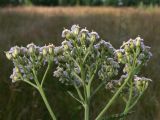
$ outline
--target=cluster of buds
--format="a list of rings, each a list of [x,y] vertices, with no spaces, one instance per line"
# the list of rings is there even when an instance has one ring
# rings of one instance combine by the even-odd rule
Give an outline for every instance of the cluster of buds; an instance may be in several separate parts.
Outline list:
[[[91,74],[98,74],[99,78],[99,79],[106,80],[118,74],[118,70],[119,66],[118,62],[116,62],[115,57],[115,51],[116,51],[110,43],[103,40],[99,40],[100,38],[97,32],[91,31],[93,32],[89,32],[86,28],[80,29],[81,28],[77,25],[73,25],[70,30],[68,29],[63,30],[62,35],[63,38],[65,38],[61,46],[57,47],[56,46],[57,50],[55,57],[55,61],[58,65],[57,69],[54,73],[54,76],[59,78],[59,80],[63,83],[72,85],[76,83],[76,84],[81,85],[81,81],[77,78],[77,76],[81,76],[81,70],[80,66],[83,66],[83,71],[85,71],[85,78],[83,78],[85,82],[88,82],[91,76]]]
[[[77,25],[73,25],[71,28],[71,30],[65,29],[62,31],[62,38],[63,38],[70,41],[70,39],[73,43],[73,40],[77,40],[75,41],[79,44],[86,44],[86,42],[93,42],[97,40],[99,40],[100,37],[99,37],[98,33],[93,31],[91,32],[90,32],[85,28],[80,30],[80,27]]]
[[[152,80],[145,77],[139,77],[136,75],[135,74],[131,82],[133,83],[133,87],[132,85],[133,89],[132,87],[133,90],[132,90],[134,94],[132,95],[136,96],[140,94],[146,90],[148,86],[149,82],[153,81]],[[123,74],[119,80],[113,80],[107,83],[106,88],[107,89],[111,91],[113,93],[115,93],[121,86],[124,82],[125,80],[128,76],[128,74],[124,75]],[[129,94],[130,84],[129,84],[125,86],[121,92],[121,96],[122,94],[123,96]]]
[[[53,75],[58,78],[59,78],[59,80],[60,82],[65,84],[66,85],[72,85],[81,86],[82,84],[79,79],[75,77],[73,71],[70,70],[74,69],[76,71],[74,71],[76,74],[79,73],[79,69],[78,71],[76,67],[72,68],[74,67],[71,67],[68,63],[65,67],[65,68],[61,66],[62,67],[58,66],[56,72],[55,70]]]
[[[36,70],[40,69],[42,66],[49,62],[51,62],[53,61],[54,53],[54,45],[50,45],[41,47],[37,46],[32,43],[30,44],[28,44],[27,47],[20,47],[16,46],[11,48],[9,51],[5,52],[6,53],[6,57],[10,60],[13,61],[15,68],[13,70],[13,74],[9,77],[11,78],[13,82],[20,80],[28,80],[33,79],[32,69],[34,68]]]
[[[124,72],[126,72],[130,71],[130,66],[134,66],[133,65],[136,67],[142,65],[146,65],[148,61],[152,55],[150,51],[150,47],[149,46],[145,46],[143,42],[143,41],[144,40],[139,37],[135,38],[137,39],[131,39],[128,41],[123,43],[123,44],[120,49],[115,51],[118,60],[119,62],[120,63],[125,64]]]
[[[120,67],[118,63],[116,61],[115,62],[113,58],[106,58],[106,60],[101,63],[100,70],[98,71],[98,75],[101,80],[108,80],[117,75],[118,75],[118,68]]]
[[[147,89],[148,85],[148,83],[152,81],[151,79],[144,77],[138,77],[136,74],[134,77],[134,85],[136,89],[138,92],[142,92]]]
[[[124,81],[128,76],[129,75],[123,75],[120,77],[121,78],[117,80],[113,80],[109,81],[106,85],[106,89],[112,91],[110,92],[115,93],[123,83]],[[124,93],[125,90],[129,88],[124,88],[122,92],[120,93]]]
[[[124,64],[123,72],[127,75],[122,75],[120,79],[118,80],[113,80],[107,83],[106,88],[112,92],[114,93],[121,87],[124,82],[125,84],[125,80],[127,80],[129,76],[128,76],[131,71],[133,72],[133,76],[129,79],[127,85],[124,86],[121,92],[121,94],[123,97],[130,94],[131,91],[130,90],[132,85],[132,90],[134,97],[141,94],[143,92],[147,89],[149,81],[151,81],[150,79],[143,77],[138,77],[137,74],[139,73],[140,69],[144,64],[145,66],[152,55],[150,51],[150,47],[144,45],[143,41],[144,40],[139,37],[138,36],[135,40],[131,39],[128,41],[123,43],[123,44],[119,49],[115,51],[116,59],[117,57],[118,62]]]

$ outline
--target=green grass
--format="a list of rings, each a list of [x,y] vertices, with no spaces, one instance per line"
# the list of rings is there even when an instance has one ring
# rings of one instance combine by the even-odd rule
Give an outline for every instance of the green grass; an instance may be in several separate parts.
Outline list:
[[[134,38],[139,35],[144,39],[146,44],[152,47],[153,56],[150,62],[148,63],[149,65],[142,70],[142,74],[152,79],[153,80],[147,91],[143,97],[135,108],[135,113],[128,118],[128,120],[160,120],[160,74],[159,76],[160,68],[160,62],[159,58],[160,54],[160,8],[145,9],[139,8],[140,9],[126,8],[93,8],[85,7],[63,8],[59,7],[53,8],[31,7],[25,7],[23,8],[19,7],[17,8],[0,8],[0,77],[0,120],[35,120],[39,119],[44,120],[50,120],[49,115],[37,91],[36,91],[29,86],[23,83],[12,84],[9,77],[12,72],[12,63],[6,59],[3,51],[7,51],[11,46],[17,45],[21,46],[33,42],[38,45],[42,45],[52,43],[59,45],[62,40],[61,36],[61,32],[63,29],[63,27],[68,27],[74,24],[78,24],[83,27],[87,27],[88,29],[97,31],[103,39],[111,42],[116,48],[129,38]],[[83,114],[80,107],[76,107],[78,104],[64,92],[64,87],[56,80],[52,76],[52,69],[45,85],[45,89],[48,97],[51,104],[55,109],[56,115],[59,116],[59,120],[81,120]],[[100,109],[101,109],[106,102],[108,94],[105,90],[102,90],[103,94],[99,93],[93,102],[92,109],[93,115],[91,116],[95,117]],[[113,112],[120,110],[122,105],[118,102],[113,108]],[[78,114],[80,111],[80,115]]]

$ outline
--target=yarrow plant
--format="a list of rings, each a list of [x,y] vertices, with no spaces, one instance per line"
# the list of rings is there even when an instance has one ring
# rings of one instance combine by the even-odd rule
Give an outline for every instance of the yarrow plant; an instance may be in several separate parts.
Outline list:
[[[90,120],[91,118],[90,105],[92,100],[96,94],[102,87],[106,87],[107,91],[110,91],[113,95],[110,99],[98,114],[95,120],[108,120],[116,117],[117,119],[124,120],[126,119],[126,115],[128,115],[136,104],[147,88],[149,83],[151,80],[147,78],[143,77],[139,77],[138,75],[142,67],[146,65],[152,55],[150,51],[150,47],[144,45],[144,41],[139,37],[135,38],[123,43],[120,49],[115,49],[110,43],[105,41],[101,39],[97,32],[94,31],[90,32],[85,28],[81,29],[78,25],[73,25],[70,30],[65,28],[62,33],[62,37],[64,40],[60,46],[56,47],[51,44],[47,46],[40,47],[33,44],[34,43],[30,44],[25,47],[20,47],[16,46],[11,48],[10,50],[6,52],[6,57],[13,62],[15,67],[11,76],[12,82],[22,81],[27,83],[38,90],[53,120],[56,120],[56,117],[47,100],[43,88],[43,84],[45,81],[48,72],[53,62],[57,66],[56,70],[53,72],[53,76],[59,79],[60,82],[66,85],[71,86],[75,88],[76,93],[68,90],[66,92],[83,106],[84,110],[84,120]],[[112,105],[115,100],[121,98],[125,104],[124,110],[118,114],[114,115],[108,115],[105,117],[107,112]],[[39,77],[39,71],[43,66],[47,66],[46,71],[41,79]],[[98,80],[100,80],[100,84],[96,86],[92,84]],[[119,76],[121,77],[117,80],[114,80]]]

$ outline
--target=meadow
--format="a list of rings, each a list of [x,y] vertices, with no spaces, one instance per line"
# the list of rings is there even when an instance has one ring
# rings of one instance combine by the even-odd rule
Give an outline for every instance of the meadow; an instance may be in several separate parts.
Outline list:
[[[160,120],[160,78],[159,74],[160,70],[160,22],[160,8],[128,8],[96,7],[14,7],[16,8],[8,7],[6,8],[0,8],[0,77],[0,120],[48,120],[50,119],[47,111],[37,91],[33,89],[29,86],[23,83],[12,84],[9,77],[12,72],[12,64],[5,57],[4,51],[7,51],[11,47],[17,45],[24,46],[32,42],[40,46],[46,44],[52,43],[56,45],[60,44],[62,40],[61,33],[64,27],[69,27],[73,24],[78,24],[82,27],[86,27],[90,30],[94,30],[98,32],[102,39],[111,42],[114,46],[116,48],[129,39],[137,37],[139,34],[144,39],[146,44],[150,46],[153,56],[147,67],[144,67],[142,71],[145,76],[153,80],[147,91],[134,109],[135,113],[128,118],[128,120]],[[64,91],[66,88],[58,82],[53,76],[51,70],[47,80],[47,84],[45,84],[45,90],[50,103],[56,108],[55,113],[59,116],[58,120],[82,120],[82,112],[79,116],[78,112],[83,108],[79,107],[75,107],[78,103],[68,96]],[[105,89],[99,92],[92,106],[93,117],[97,114],[98,110],[102,108],[106,101],[108,95],[107,95]],[[112,110],[114,112],[121,109],[122,104],[117,103]]]

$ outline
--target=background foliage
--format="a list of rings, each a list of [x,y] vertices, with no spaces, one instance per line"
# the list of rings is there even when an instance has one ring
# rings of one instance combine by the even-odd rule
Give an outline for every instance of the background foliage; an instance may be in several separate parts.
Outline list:
[[[129,6],[146,5],[160,5],[160,0],[0,0],[0,4],[1,6],[10,5],[37,5],[54,6],[61,5],[66,6],[81,5],[85,5],[89,6],[88,5],[92,6],[103,5],[120,6]]]
[[[29,7],[19,7],[15,8],[0,8],[0,77],[0,120],[50,120],[49,115],[38,93],[28,85],[21,83],[12,84],[9,77],[12,72],[12,64],[6,59],[3,51],[7,51],[10,47],[15,45],[24,46],[32,42],[38,45],[53,43],[58,46],[62,40],[61,33],[64,27],[68,28],[73,24],[78,24],[83,27],[87,27],[88,29],[97,31],[101,37],[110,42],[117,48],[121,45],[123,41],[127,41],[130,37],[134,38],[139,35],[144,39],[146,44],[152,47],[153,56],[148,66],[142,70],[145,76],[152,79],[153,81],[145,94],[138,104],[135,109],[136,113],[130,116],[127,120],[160,120],[160,75],[159,77],[160,65],[159,59],[160,53],[160,8],[135,9],[131,8],[107,8],[103,7],[99,8],[79,7],[69,8],[71,7],[63,8],[59,7],[53,8]],[[45,85],[45,90],[50,103],[55,108],[56,115],[59,116],[59,120],[82,120],[82,114],[78,114],[82,108],[80,107],[75,107],[79,104],[76,102],[65,93],[63,84],[62,86],[54,77],[51,70]],[[92,104],[92,116],[95,117],[100,109],[101,109],[106,102],[109,96],[105,89],[102,89],[102,91],[98,93]],[[122,105],[118,100],[111,112],[117,113],[116,112],[122,109]]]

